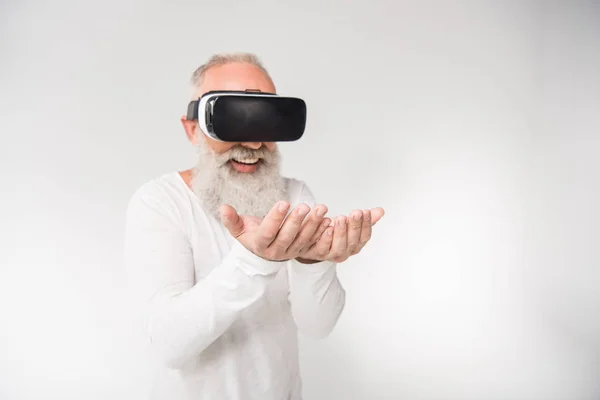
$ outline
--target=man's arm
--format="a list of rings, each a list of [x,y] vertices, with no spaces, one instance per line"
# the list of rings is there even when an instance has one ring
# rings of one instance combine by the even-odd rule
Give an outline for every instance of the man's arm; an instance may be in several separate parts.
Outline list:
[[[328,261],[311,264],[303,264],[295,260],[291,260],[289,268],[290,298],[292,313],[295,321],[300,332],[312,338],[324,338],[332,332],[344,308],[346,293],[337,276],[337,264]]]
[[[261,298],[269,281],[285,263],[265,260],[255,255],[236,241],[230,254],[205,277],[194,284],[194,261],[188,240],[176,222],[175,211],[167,202],[158,200],[160,193],[137,192],[130,202],[127,213],[126,232],[126,261],[136,289],[140,289],[145,311],[145,322],[151,346],[167,366],[179,368],[192,358],[198,355],[227,330],[241,312]]]
[[[293,317],[300,332],[312,338],[323,338],[329,335],[336,325],[345,305],[345,291],[338,278],[337,271],[337,264],[329,261],[316,262],[309,260],[296,259],[289,261],[288,270],[290,291],[289,296]],[[316,204],[313,194],[307,186],[303,184],[299,203],[304,203],[314,208]]]

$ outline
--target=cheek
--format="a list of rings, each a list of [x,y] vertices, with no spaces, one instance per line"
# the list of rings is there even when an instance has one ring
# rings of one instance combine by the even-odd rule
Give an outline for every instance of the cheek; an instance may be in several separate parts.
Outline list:
[[[222,154],[228,151],[235,146],[235,145],[228,143],[220,143],[215,150],[218,154]]]
[[[273,151],[276,147],[277,146],[275,142],[265,142],[264,144],[268,151]]]
[[[218,154],[222,154],[226,152],[232,148],[237,144],[235,143],[225,142],[221,142],[208,138],[206,138],[208,144],[210,148]]]

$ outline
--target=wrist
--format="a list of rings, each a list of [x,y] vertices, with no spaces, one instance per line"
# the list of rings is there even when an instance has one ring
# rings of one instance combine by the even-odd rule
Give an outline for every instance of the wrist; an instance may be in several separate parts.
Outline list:
[[[236,258],[236,265],[243,270],[250,276],[260,275],[265,276],[271,275],[277,273],[282,268],[286,261],[280,261],[268,260],[259,256],[237,241],[232,247],[230,254],[230,256]]]
[[[332,261],[324,260],[316,260],[304,259],[301,261],[296,258],[292,260],[291,271],[296,275],[310,276],[315,274],[320,275],[329,271],[336,268],[337,263]]]

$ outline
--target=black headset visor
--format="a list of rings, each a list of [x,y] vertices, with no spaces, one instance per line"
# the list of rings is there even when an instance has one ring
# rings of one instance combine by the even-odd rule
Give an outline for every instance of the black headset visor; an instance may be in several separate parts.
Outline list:
[[[299,140],[305,132],[307,112],[306,104],[301,98],[287,97],[267,93],[250,91],[214,91],[206,93],[198,99],[188,104],[187,120],[198,120],[201,130],[208,136],[216,140],[226,142],[289,142]]]

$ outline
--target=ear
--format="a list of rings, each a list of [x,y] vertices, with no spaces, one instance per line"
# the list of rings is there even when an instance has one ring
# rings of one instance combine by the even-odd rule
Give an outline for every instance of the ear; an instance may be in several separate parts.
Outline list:
[[[198,138],[199,140],[197,133],[198,131],[197,126],[197,122],[192,120],[187,120],[185,115],[181,117],[181,122],[184,129],[187,137],[188,139],[192,144],[196,146],[198,143]]]

